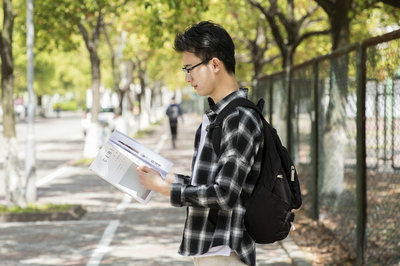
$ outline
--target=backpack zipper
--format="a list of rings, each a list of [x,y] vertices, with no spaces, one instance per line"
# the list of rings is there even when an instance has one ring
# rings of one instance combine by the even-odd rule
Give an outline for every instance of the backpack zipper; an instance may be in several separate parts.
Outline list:
[[[294,182],[295,180],[295,168],[292,164],[291,169],[291,181]]]

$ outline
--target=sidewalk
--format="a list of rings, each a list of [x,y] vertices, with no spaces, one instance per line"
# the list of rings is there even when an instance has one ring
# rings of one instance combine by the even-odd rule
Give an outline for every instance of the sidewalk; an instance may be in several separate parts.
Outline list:
[[[170,206],[169,199],[155,193],[152,199],[147,205],[143,205],[129,198],[95,175],[86,167],[65,166],[65,171],[56,178],[38,188],[39,202],[82,204],[89,212],[79,221],[38,222],[26,223],[0,223],[0,265],[186,265],[193,265],[191,258],[179,256],[177,252],[181,237],[186,212],[185,208],[175,208]],[[173,171],[189,175],[193,150],[193,140],[195,131],[202,117],[191,115],[186,115],[184,124],[179,123],[177,149],[173,150],[169,134],[169,129],[166,121],[154,127],[152,133],[139,141],[174,162]],[[289,238],[281,243],[257,246],[257,265],[310,265],[296,245]]]

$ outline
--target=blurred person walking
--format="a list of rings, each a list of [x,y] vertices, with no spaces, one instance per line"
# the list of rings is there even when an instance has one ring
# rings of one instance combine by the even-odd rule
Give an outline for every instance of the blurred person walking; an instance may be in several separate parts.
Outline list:
[[[166,115],[168,116],[169,120],[170,129],[172,141],[172,144],[173,148],[176,148],[177,133],[178,125],[178,117],[180,116],[182,120],[182,124],[183,122],[183,113],[181,108],[179,104],[176,103],[175,98],[176,97],[172,97],[171,101],[168,107],[167,106]]]

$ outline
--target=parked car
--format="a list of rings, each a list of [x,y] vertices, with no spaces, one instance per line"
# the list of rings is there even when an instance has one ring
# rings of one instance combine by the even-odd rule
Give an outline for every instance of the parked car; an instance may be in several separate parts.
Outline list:
[[[98,115],[98,120],[100,125],[104,127],[108,127],[112,132],[115,129],[116,125],[115,120],[117,116],[114,111],[114,108],[109,107],[111,108],[101,108]],[[91,110],[92,109],[88,108],[85,113],[83,118],[81,122],[84,136],[86,136],[87,130],[91,121]]]

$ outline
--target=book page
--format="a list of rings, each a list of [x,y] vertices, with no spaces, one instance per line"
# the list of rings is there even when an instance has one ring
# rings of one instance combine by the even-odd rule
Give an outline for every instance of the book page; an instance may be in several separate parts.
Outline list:
[[[143,163],[134,162],[128,158],[115,147],[110,143],[105,143],[92,163],[89,168],[106,181],[113,185],[120,190],[128,194],[141,203],[147,203],[151,196],[151,191],[145,188],[140,184],[138,175],[136,169],[137,165],[143,165]]]
[[[165,179],[166,175],[171,168],[173,164],[168,160],[144,146],[135,140],[125,135],[118,131],[114,131],[108,141],[100,150],[89,168],[102,178],[120,190],[128,194],[141,203],[147,203],[151,198],[153,191],[144,188],[140,183],[138,175],[136,170],[137,166],[145,165],[158,171],[163,179]]]
[[[159,172],[164,179],[171,168],[173,163],[161,156],[145,146],[141,144],[137,141],[116,130],[115,130],[110,137],[109,141],[125,151],[126,156],[132,160],[138,160]]]

